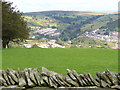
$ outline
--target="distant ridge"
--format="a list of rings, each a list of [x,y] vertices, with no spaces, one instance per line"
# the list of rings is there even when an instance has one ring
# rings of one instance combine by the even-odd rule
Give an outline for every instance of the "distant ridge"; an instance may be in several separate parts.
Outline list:
[[[114,14],[118,14],[118,12],[97,12],[83,11],[71,11],[67,10],[69,11],[59,10],[53,10],[49,11],[45,11],[31,12],[27,12],[23,14],[30,14],[28,13],[36,14],[40,13],[38,14],[42,13],[40,14],[45,13],[52,13],[50,14],[55,13],[63,13],[64,12],[65,13],[66,12],[70,14],[84,15],[101,15]]]

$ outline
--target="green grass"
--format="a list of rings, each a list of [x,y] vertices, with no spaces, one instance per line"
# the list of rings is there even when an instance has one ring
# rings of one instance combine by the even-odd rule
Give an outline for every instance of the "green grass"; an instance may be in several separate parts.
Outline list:
[[[76,48],[68,49],[70,48],[63,49],[57,48],[53,49],[49,49],[33,48],[29,49],[21,48],[13,48],[9,49],[3,49],[2,54],[2,69],[12,68],[16,70],[20,67],[22,69],[32,67],[30,68],[34,68],[38,67],[41,71],[41,67],[45,67],[49,69],[50,70],[57,71],[55,72],[66,74],[66,69],[68,68],[72,70],[72,69],[76,70],[79,74],[82,73],[87,72],[93,74],[94,76],[97,71],[103,72],[107,69],[111,70],[109,71],[117,72],[118,70],[118,50],[108,49],[80,49]]]

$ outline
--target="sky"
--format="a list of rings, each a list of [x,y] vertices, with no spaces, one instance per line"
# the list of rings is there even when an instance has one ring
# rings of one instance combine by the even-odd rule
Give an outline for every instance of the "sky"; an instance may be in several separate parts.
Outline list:
[[[60,10],[75,11],[85,11],[100,12],[117,12],[118,10],[118,4],[119,0],[4,0],[7,1],[13,2],[13,5],[16,6],[17,6],[18,10],[20,10],[22,12],[34,12],[43,11],[56,10]]]

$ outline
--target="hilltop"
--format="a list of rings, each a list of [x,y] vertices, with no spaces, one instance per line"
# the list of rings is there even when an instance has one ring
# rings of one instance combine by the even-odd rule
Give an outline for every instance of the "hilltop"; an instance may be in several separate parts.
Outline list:
[[[55,10],[51,11],[47,11],[33,12],[28,12],[23,14],[26,15],[48,15],[52,14],[52,15],[56,13],[59,14],[64,15],[62,14],[72,15],[70,14],[83,15],[102,15],[113,14],[117,14],[119,12],[97,12],[83,11],[70,11],[58,10]]]

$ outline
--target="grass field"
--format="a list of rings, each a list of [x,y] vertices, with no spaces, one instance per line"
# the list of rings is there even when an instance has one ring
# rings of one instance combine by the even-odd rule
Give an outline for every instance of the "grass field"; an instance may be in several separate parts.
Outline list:
[[[52,49],[30,48],[32,49],[18,48],[12,48],[10,49],[3,49],[2,52],[2,69],[12,68],[16,70],[19,66],[22,69],[32,67],[30,68],[35,68],[37,67],[41,69],[41,67],[45,67],[49,69],[50,70],[56,71],[56,72],[65,74],[67,68],[76,70],[79,74],[82,73],[87,72],[93,74],[94,76],[97,71],[98,71],[102,72],[108,68],[111,71],[117,72],[118,70],[118,52],[117,50],[109,49],[80,49],[76,48],[68,49],[70,48],[62,49],[58,48],[54,49],[50,48]]]

